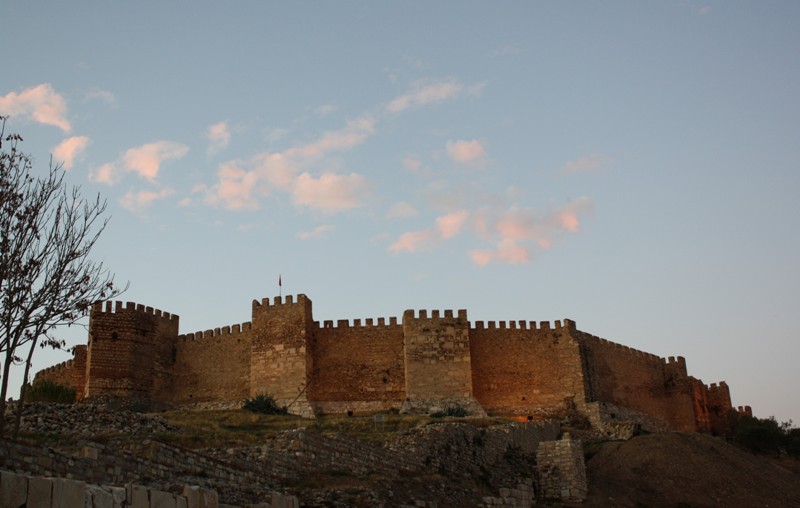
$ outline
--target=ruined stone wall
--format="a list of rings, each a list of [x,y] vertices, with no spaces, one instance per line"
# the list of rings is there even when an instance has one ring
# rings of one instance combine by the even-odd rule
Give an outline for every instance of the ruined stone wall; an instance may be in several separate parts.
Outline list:
[[[433,310],[429,318],[426,310],[420,310],[418,317],[413,310],[406,310],[403,316],[403,332],[405,340],[405,371],[407,398],[404,410],[410,412],[427,412],[458,404],[474,415],[484,413],[482,408],[473,397],[469,327],[466,310],[459,310],[455,316],[452,310],[445,311],[443,315],[437,310]]]
[[[93,306],[90,317],[85,396],[92,397],[100,396],[123,397],[138,399],[152,399],[155,393],[162,391],[171,378],[172,349],[178,334],[179,317],[159,310],[129,302],[123,307],[121,302],[106,302],[104,310],[99,303]]]
[[[313,367],[309,379],[309,397],[313,406],[324,413],[344,413],[348,411],[377,411],[394,407],[399,409],[406,397],[404,359],[404,345],[403,328],[394,317],[387,322],[383,317],[377,320],[367,319],[364,325],[357,318],[350,327],[348,320],[339,320],[336,327],[332,321],[315,322],[311,346]]]
[[[557,320],[551,329],[550,322],[541,322],[538,327],[536,322],[487,322],[477,321],[470,330],[473,390],[476,398],[488,411],[495,413],[522,414],[551,414],[565,409],[565,400],[580,405],[584,399],[584,382],[578,343],[570,336],[566,321],[564,326]]]
[[[250,357],[252,346],[252,326],[250,322],[178,336],[176,341],[172,388],[161,396],[162,400],[179,404],[224,401],[242,401],[250,396]]]
[[[272,306],[267,298],[259,302],[253,300],[253,324],[250,360],[250,396],[264,393],[271,394],[279,404],[288,406],[291,413],[310,416],[314,413],[308,401],[307,386],[307,379],[312,370],[307,353],[307,344],[313,332],[312,302],[305,295],[299,294],[295,303],[292,296],[286,296],[285,303],[281,297],[276,297]]]

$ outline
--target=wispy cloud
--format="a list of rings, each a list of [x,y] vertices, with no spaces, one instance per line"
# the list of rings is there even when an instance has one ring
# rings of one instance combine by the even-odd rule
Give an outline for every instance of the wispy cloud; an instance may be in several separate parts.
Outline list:
[[[92,87],[86,94],[86,100],[99,100],[107,104],[112,106],[116,106],[116,98],[112,92],[98,88],[99,87]]]
[[[318,226],[310,231],[300,232],[296,234],[296,238],[303,240],[322,238],[327,236],[335,230],[335,226],[327,224]]]
[[[227,147],[231,138],[229,127],[227,121],[222,121],[208,127],[206,136],[209,143],[207,151],[208,155],[215,155]]]
[[[576,233],[580,231],[581,217],[592,212],[594,204],[587,198],[580,198],[571,201],[556,209],[544,212],[531,208],[522,208],[515,206],[499,211],[484,208],[475,213],[473,227],[484,240],[494,244],[494,249],[473,250],[468,253],[472,261],[480,266],[495,262],[517,264],[529,262],[535,249],[549,249],[564,233]]]
[[[158,175],[163,161],[168,160],[180,159],[185,156],[189,149],[188,146],[175,142],[162,140],[143,145],[127,150],[122,157],[122,162],[125,168],[150,181],[154,181]]]
[[[465,140],[447,141],[445,150],[448,157],[452,160],[459,163],[466,164],[474,163],[485,159],[485,147],[477,140],[474,139],[470,141]]]
[[[402,234],[389,246],[388,251],[397,253],[405,251],[412,253],[431,249],[443,241],[455,237],[461,230],[469,215],[466,210],[460,210],[437,217],[434,227],[425,230],[411,231]]]
[[[90,171],[89,176],[89,180],[94,182],[101,183],[108,185],[113,185],[119,181],[119,172],[115,163],[106,163]]]
[[[4,96],[0,97],[0,114],[32,121],[43,124],[56,126],[66,133],[72,129],[70,123],[66,117],[66,103],[63,97],[54,90],[51,84],[46,83],[25,89],[18,93],[10,92]]]
[[[332,173],[325,173],[316,178],[308,173],[303,173],[295,180],[292,192],[292,199],[295,204],[303,205],[329,213],[337,212],[361,206],[365,197],[369,190],[368,182],[364,176],[354,173],[347,175],[340,175]]]
[[[607,156],[602,154],[592,154],[568,162],[560,169],[566,173],[591,172],[599,169],[611,159]]]
[[[418,215],[419,212],[410,204],[404,201],[399,202],[391,206],[387,212],[386,217],[392,219],[410,217]]]
[[[120,198],[119,203],[125,208],[133,213],[141,214],[156,201],[170,196],[175,193],[172,189],[166,188],[159,191],[142,191],[136,192],[130,191]]]
[[[317,176],[303,169],[316,163],[332,152],[349,150],[361,144],[375,132],[375,120],[369,114],[348,122],[342,129],[323,133],[317,140],[295,146],[281,152],[259,154],[249,161],[232,161],[221,165],[217,173],[218,183],[207,190],[206,203],[233,210],[257,209],[261,199],[276,192],[288,194],[294,204],[329,213],[333,213],[361,206],[370,189],[366,177],[357,173],[343,174],[325,172]]]
[[[456,80],[448,80],[439,82],[421,81],[413,83],[410,91],[395,98],[386,105],[386,110],[390,113],[399,113],[408,109],[421,107],[430,104],[440,103],[454,98],[464,93],[474,94],[480,92],[484,85],[482,84],[467,86]]]
[[[52,153],[55,160],[63,164],[64,170],[71,170],[76,159],[81,157],[87,147],[90,143],[90,138],[86,136],[74,136],[65,139],[55,147],[53,149]]]

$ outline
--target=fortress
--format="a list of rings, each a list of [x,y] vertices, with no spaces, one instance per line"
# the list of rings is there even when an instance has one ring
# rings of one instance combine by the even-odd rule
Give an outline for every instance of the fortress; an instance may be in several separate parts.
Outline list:
[[[252,302],[252,321],[195,333],[179,334],[179,316],[129,302],[99,302],[91,308],[88,344],[75,347],[73,359],[38,372],[34,382],[49,380],[73,387],[81,399],[117,398],[180,406],[239,406],[244,399],[267,392],[293,413],[310,417],[317,413],[400,410],[406,412],[429,412],[459,405],[474,415],[497,414],[536,417],[580,414],[596,425],[616,419],[632,419],[656,428],[724,433],[737,410],[732,407],[726,382],[708,385],[687,374],[684,357],[665,359],[608,341],[578,330],[574,321],[537,322],[531,321],[469,322],[466,311],[405,311],[401,318],[314,322],[311,299],[302,294]]]

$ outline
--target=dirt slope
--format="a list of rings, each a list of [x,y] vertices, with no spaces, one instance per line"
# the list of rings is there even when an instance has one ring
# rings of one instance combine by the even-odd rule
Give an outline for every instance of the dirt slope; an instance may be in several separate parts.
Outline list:
[[[673,433],[637,436],[625,442],[604,443],[587,462],[587,472],[589,483],[589,499],[582,506],[597,507],[800,507],[800,463],[791,459],[780,460],[751,454],[716,438],[699,434]]]

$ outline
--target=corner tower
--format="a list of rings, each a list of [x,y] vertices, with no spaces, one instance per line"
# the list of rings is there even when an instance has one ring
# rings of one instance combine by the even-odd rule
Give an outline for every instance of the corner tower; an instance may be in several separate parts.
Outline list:
[[[89,336],[86,358],[86,381],[83,397],[108,397],[147,400],[154,400],[169,380],[169,373],[174,345],[178,335],[179,316],[128,301],[124,308],[122,302],[114,302],[96,303],[90,311]]]
[[[308,400],[307,389],[307,380],[310,369],[307,345],[312,333],[313,321],[311,300],[301,293],[295,303],[293,296],[286,296],[285,301],[280,297],[275,297],[273,305],[267,297],[260,302],[254,300],[252,312],[252,335],[250,377],[250,395],[271,394],[279,404],[287,406],[290,413],[308,417],[314,416]]]

